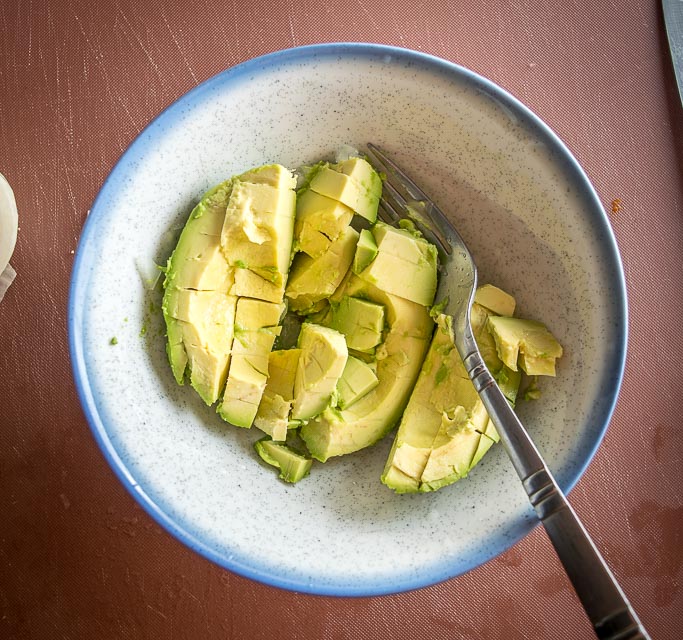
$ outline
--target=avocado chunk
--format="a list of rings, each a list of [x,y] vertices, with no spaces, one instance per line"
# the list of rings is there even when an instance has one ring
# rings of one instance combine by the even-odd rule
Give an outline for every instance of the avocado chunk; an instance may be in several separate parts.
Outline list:
[[[175,248],[167,263],[162,308],[167,330],[167,352],[174,377],[179,384],[183,384],[186,377],[205,402],[211,406],[218,398],[225,382],[231,349],[236,298],[229,293],[233,285],[233,271],[223,257],[220,247],[220,234],[233,181],[229,179],[208,191],[192,211]]]
[[[267,382],[269,357],[275,339],[281,328],[277,326],[284,309],[284,305],[242,297],[237,300],[232,356],[222,401],[218,411],[222,418],[236,426],[249,428],[254,420]]]
[[[342,281],[352,262],[359,233],[351,227],[346,227],[337,240],[332,243],[327,251],[315,259],[303,253],[298,254],[293,261],[286,292],[292,310],[299,312],[309,312],[313,306],[332,295]]]
[[[295,483],[306,477],[309,473],[312,465],[312,459],[306,457],[296,452],[291,448],[285,444],[273,442],[270,438],[266,437],[255,442],[254,446],[258,454],[266,463],[275,467],[280,471],[279,477],[286,482]]]
[[[354,257],[353,266],[353,272],[357,274],[361,273],[374,259],[378,253],[377,245],[371,231],[367,229],[362,229],[360,233]]]
[[[474,302],[488,309],[496,315],[505,316],[513,316],[516,304],[514,297],[494,285],[487,284],[477,288],[474,298]]]
[[[384,307],[387,328],[385,340],[377,351],[377,386],[346,409],[328,408],[319,415],[301,427],[301,436],[313,457],[323,462],[331,457],[348,454],[374,444],[383,437],[399,420],[418,375],[432,335],[434,324],[426,307],[385,292],[350,272],[342,285],[343,289],[337,297],[349,296],[366,299]]]
[[[304,189],[297,194],[295,228],[294,226],[295,243],[298,250],[307,254],[312,258],[317,258],[327,251],[332,243],[336,241],[352,220],[354,211],[337,200],[321,195],[310,189]]]
[[[564,354],[562,347],[545,325],[537,321],[497,316],[490,316],[487,320],[487,325],[495,341],[498,355],[502,362],[513,371],[518,371],[518,365],[529,375],[542,375],[555,376],[555,361]]]
[[[303,323],[299,337],[298,346],[301,350],[296,372],[294,386],[294,399],[292,407],[292,418],[298,420],[307,420],[316,416],[328,406],[338,381],[342,374],[348,358],[348,349],[343,335],[335,330],[312,323]]]
[[[247,172],[234,179],[221,233],[221,247],[230,266],[241,271],[248,270],[271,285],[282,297],[291,258],[296,198],[294,190],[296,182],[292,172],[279,165],[268,165]],[[237,295],[257,298],[263,295],[260,289],[265,286],[249,279],[243,274],[240,278],[236,277],[233,293]],[[270,295],[267,299],[272,300],[276,295]]]
[[[291,407],[294,395],[294,382],[301,349],[295,348],[293,349],[270,351],[268,363],[268,377],[261,402],[254,420],[254,425],[269,435],[276,441],[285,441],[288,429],[299,424],[290,420]]]
[[[436,290],[438,258],[436,248],[430,243],[407,230],[400,229],[378,222],[373,228],[372,232],[377,245],[377,254],[373,261],[358,275],[388,293],[401,297],[421,305],[429,306],[433,303]]]
[[[341,376],[337,384],[337,404],[340,409],[346,409],[362,398],[379,384],[379,381],[373,367],[359,359],[352,356],[349,356]]]
[[[338,303],[332,303],[329,324],[334,329],[344,334],[349,349],[365,352],[372,352],[376,346],[380,344],[384,327],[384,306],[360,298],[344,296]]]
[[[353,157],[336,164],[321,163],[313,172],[310,181],[310,189],[317,193],[339,201],[370,222],[376,222],[379,201],[382,190],[382,184],[380,176],[364,158]]]

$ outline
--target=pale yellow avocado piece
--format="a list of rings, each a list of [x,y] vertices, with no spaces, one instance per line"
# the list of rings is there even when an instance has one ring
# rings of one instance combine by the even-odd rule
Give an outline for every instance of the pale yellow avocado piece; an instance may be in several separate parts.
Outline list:
[[[367,229],[362,229],[360,233],[353,262],[353,272],[357,274],[361,273],[374,259],[377,254],[377,246],[373,235],[371,231]]]
[[[296,215],[294,234],[297,249],[307,254],[312,258],[317,258],[328,250],[332,242],[336,241],[352,220],[354,212],[347,206],[336,200],[317,193],[308,188],[297,194]]]
[[[182,385],[188,373],[192,385],[208,405],[214,403],[222,391],[230,355],[235,304],[235,297],[227,295],[233,285],[233,273],[220,251],[220,235],[233,180],[228,180],[208,191],[192,211],[167,264],[162,307],[167,329],[167,352],[175,380]]]
[[[516,303],[515,298],[501,289],[491,284],[487,284],[477,288],[474,298],[474,302],[490,310],[496,315],[505,316],[513,316],[515,311]]]
[[[323,462],[331,457],[348,454],[374,444],[383,437],[399,420],[419,372],[432,335],[434,324],[426,307],[392,295],[383,291],[350,272],[334,298],[340,299],[344,296],[362,297],[384,307],[387,330],[386,337],[377,354],[377,371],[378,385],[368,393],[345,410],[329,408],[301,428],[301,435],[313,457]]]
[[[388,225],[378,222],[372,230],[377,246],[377,254],[374,259],[359,275],[363,279],[374,284],[384,291],[422,305],[428,306],[433,303],[436,290],[438,258],[435,246],[419,237],[403,229],[397,229]]]
[[[190,383],[208,405],[213,404],[219,397],[225,382],[231,350],[236,297],[219,291],[198,291],[187,289],[167,289],[164,299],[164,313],[167,318],[169,345],[170,350],[179,349],[181,343],[189,366]]]
[[[195,258],[189,258],[184,261],[182,269],[176,272],[171,282],[173,287],[183,289],[192,289],[204,291],[218,291],[229,293],[234,284],[234,271],[228,264],[223,254],[217,236],[203,236],[204,241],[211,240],[211,243],[207,242],[207,247]]]
[[[230,292],[241,297],[250,297],[266,301],[277,303],[282,302],[285,291],[285,282],[276,285],[260,276],[247,268],[236,268],[234,271],[234,285]]]
[[[249,171],[234,180],[221,235],[221,246],[229,264],[236,268],[247,269],[277,287],[282,286],[286,280],[291,257],[296,197],[294,190],[296,180],[290,171],[279,165],[271,165]],[[236,277],[234,294],[241,296],[257,297],[254,292],[244,289],[244,283]]]
[[[309,185],[312,191],[339,201],[370,222],[375,222],[382,189],[381,177],[364,158],[354,157],[333,165],[322,164],[315,171]]]
[[[301,350],[294,382],[294,399],[291,415],[295,420],[307,420],[316,416],[328,406],[338,381],[342,374],[348,357],[348,349],[343,335],[333,329],[310,323],[303,323],[297,344]]]
[[[173,296],[168,298],[169,308],[176,316],[168,332],[169,345],[180,344],[189,364],[189,376],[191,384],[207,404],[211,405],[218,399],[225,383],[232,344],[235,297],[218,292],[175,290]]]
[[[230,364],[230,375],[226,384],[223,399],[217,410],[222,418],[233,425],[247,428],[251,426],[259,406],[267,380],[267,376],[253,367],[244,356],[234,356]]]
[[[309,474],[312,464],[312,460],[296,451],[284,444],[275,442],[266,437],[256,442],[254,446],[257,452],[264,462],[277,468],[280,472],[279,476],[283,481],[294,483],[299,481],[304,478]]]
[[[284,310],[284,305],[243,297],[237,300],[235,316],[235,329],[232,350],[232,360],[229,370],[223,399],[219,409],[220,416],[237,426],[250,427],[256,415],[267,380],[269,357],[276,337],[282,328],[277,325]]]
[[[337,404],[340,409],[346,409],[362,398],[380,383],[372,366],[352,356],[349,356],[346,363],[344,370],[337,384]]]
[[[272,437],[273,441],[285,441],[288,429],[296,424],[290,420],[291,407],[294,395],[294,382],[301,349],[295,348],[293,349],[272,351],[269,355],[268,368],[269,374],[263,396],[254,421],[254,425]]]
[[[344,334],[349,349],[367,352],[371,352],[381,341],[384,328],[384,307],[373,302],[354,297],[344,296],[339,302],[331,304],[331,312],[329,318],[329,326]]]
[[[337,240],[332,243],[327,251],[316,259],[304,254],[298,254],[293,261],[285,294],[290,301],[290,308],[296,311],[307,311],[317,303],[332,295],[338,287],[352,263],[359,234],[351,227],[346,227]]]
[[[285,309],[284,303],[273,303],[257,299],[243,297],[238,300],[235,316],[235,325],[237,329],[246,330],[252,330],[267,327],[274,327],[278,325],[283,316]]]
[[[498,355],[504,364],[512,370],[517,371],[519,365],[529,375],[544,375],[555,376],[555,360],[563,355],[563,349],[559,343],[545,325],[536,321],[498,316],[490,316],[487,321],[487,325],[494,338],[496,344]]]

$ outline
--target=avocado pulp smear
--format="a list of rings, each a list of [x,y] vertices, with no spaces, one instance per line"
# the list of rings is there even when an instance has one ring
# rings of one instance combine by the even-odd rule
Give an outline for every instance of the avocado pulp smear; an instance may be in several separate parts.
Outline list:
[[[399,229],[376,220],[382,189],[381,177],[363,157],[351,157],[336,163],[322,162],[306,169],[298,181],[293,171],[277,164],[259,166],[223,182],[206,193],[192,211],[166,267],[162,308],[167,330],[167,354],[175,381],[189,384],[227,423],[244,428],[254,427],[265,434],[254,445],[261,459],[280,470],[280,479],[295,483],[308,475],[314,463],[372,446],[399,425],[381,479],[384,484],[398,493],[434,491],[465,477],[499,438],[454,348],[452,322],[434,306],[439,267],[436,248],[409,224]],[[513,407],[525,376],[553,375],[563,349],[543,323],[514,317],[515,299],[491,284],[478,288],[470,319],[484,361]],[[284,348],[283,322],[294,318],[301,324],[295,346]],[[362,217],[364,228],[359,232],[352,225]]]

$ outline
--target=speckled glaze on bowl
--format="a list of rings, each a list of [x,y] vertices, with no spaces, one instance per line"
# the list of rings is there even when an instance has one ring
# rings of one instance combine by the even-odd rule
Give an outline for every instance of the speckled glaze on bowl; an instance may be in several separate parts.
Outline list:
[[[371,140],[388,150],[452,217],[478,262],[482,282],[491,281],[517,295],[520,314],[545,321],[566,347],[555,381],[543,383],[541,401],[520,404],[519,413],[565,491],[575,484],[599,445],[614,407],[623,372],[626,338],[625,286],[617,248],[601,205],[581,168],[557,137],[524,106],[492,83],[461,67],[421,53],[375,45],[333,44],[292,49],[257,58],[219,74],[185,95],[149,125],[122,157],[99,193],[82,233],[73,272],[69,306],[70,347],[77,388],[94,436],[115,472],[141,505],[172,534],[207,558],[244,576],[296,591],[340,595],[378,595],[421,587],[461,574],[506,550],[537,524],[519,482],[500,445],[494,448],[465,480],[433,494],[397,496],[379,482],[391,437],[371,449],[315,466],[309,479],[288,487],[256,459],[251,446],[260,433],[227,426],[190,388],[175,385],[165,356],[159,291],[146,285],[154,261],[163,264],[191,208],[206,189],[233,174],[262,163],[277,162],[293,167],[331,156],[342,143],[358,147]]]

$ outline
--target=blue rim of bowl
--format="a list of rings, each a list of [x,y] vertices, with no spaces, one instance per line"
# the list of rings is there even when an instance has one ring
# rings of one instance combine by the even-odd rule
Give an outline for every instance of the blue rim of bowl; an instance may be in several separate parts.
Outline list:
[[[112,442],[102,417],[99,413],[87,373],[83,341],[84,306],[90,268],[97,256],[84,250],[93,239],[101,215],[100,198],[113,181],[118,169],[143,145],[150,131],[180,106],[217,86],[285,64],[292,64],[303,59],[348,56],[382,59],[389,55],[393,61],[421,65],[432,70],[455,75],[488,95],[502,105],[513,110],[524,122],[548,141],[551,147],[559,151],[558,160],[565,164],[567,172],[587,200],[596,216],[594,222],[601,231],[606,263],[610,270],[614,310],[616,343],[608,388],[611,395],[603,399],[599,430],[589,446],[584,461],[561,485],[566,494],[570,492],[588,467],[604,437],[616,404],[625,368],[627,340],[627,296],[623,269],[615,237],[598,196],[581,166],[560,138],[537,116],[514,96],[491,81],[464,67],[429,54],[387,45],[349,42],[310,45],[278,51],[254,58],[227,69],[206,80],[170,104],[144,128],[121,156],[104,182],[84,224],[73,264],[69,293],[67,326],[71,361],[77,392],[92,433],[105,458],[119,480],[147,513],[166,530],[188,547],[223,568],[271,586],[317,595],[362,597],[394,594],[430,586],[466,573],[509,549],[539,524],[534,518],[523,519],[504,540],[469,558],[469,564],[456,566],[446,564],[423,575],[404,580],[359,583],[331,584],[324,581],[313,583],[261,570],[257,565],[245,564],[228,558],[179,525],[150,496],[131,474]]]

